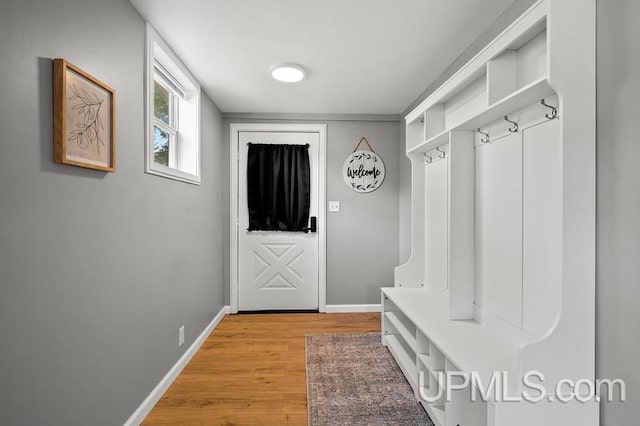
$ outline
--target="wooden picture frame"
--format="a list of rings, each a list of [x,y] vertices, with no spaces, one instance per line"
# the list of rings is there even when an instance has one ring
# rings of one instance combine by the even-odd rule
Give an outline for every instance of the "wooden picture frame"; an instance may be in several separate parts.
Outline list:
[[[54,135],[54,162],[110,172],[115,172],[115,91],[110,87],[64,59],[55,58],[53,69]]]

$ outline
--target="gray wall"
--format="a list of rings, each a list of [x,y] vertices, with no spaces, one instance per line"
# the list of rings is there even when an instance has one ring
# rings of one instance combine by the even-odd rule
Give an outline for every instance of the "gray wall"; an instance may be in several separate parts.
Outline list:
[[[239,113],[225,119],[225,146],[229,146],[229,123],[252,122],[289,123],[294,122],[326,123],[328,127],[327,138],[327,200],[341,201],[340,213],[327,213],[327,304],[380,304],[380,287],[393,285],[393,269],[398,263],[398,158],[399,124],[397,119],[375,118],[371,122],[365,117],[352,116],[347,118],[331,117],[327,120],[319,120],[315,117],[304,118],[294,115],[289,118],[285,115],[276,120],[265,120],[256,115],[245,118]],[[344,161],[362,136],[366,136],[385,163],[386,173],[385,181],[379,189],[369,194],[358,194],[349,189],[344,183],[341,173]],[[229,169],[227,160],[225,171],[227,179],[223,187],[228,189]],[[229,205],[229,194],[226,190],[224,205]],[[224,265],[228,265],[228,253]]]
[[[3,0],[0,16],[0,147],[0,390],[0,425],[117,425],[125,421],[221,308],[224,303],[222,265],[222,118],[216,106],[204,96],[202,108],[202,187],[144,174],[143,76],[145,27],[143,21],[127,0],[56,0],[43,1]],[[52,163],[52,57],[63,57],[115,88],[117,96],[117,172],[106,173]],[[186,324],[186,346],[177,349],[177,328]]]
[[[638,127],[640,87],[640,26],[640,2],[624,0],[599,0],[597,4],[597,193],[597,375],[604,378],[624,378],[627,384],[628,403],[602,403],[601,426],[615,426],[637,424],[640,383],[640,339],[639,335],[640,319],[638,306],[640,302],[640,169],[640,144],[638,140]]]

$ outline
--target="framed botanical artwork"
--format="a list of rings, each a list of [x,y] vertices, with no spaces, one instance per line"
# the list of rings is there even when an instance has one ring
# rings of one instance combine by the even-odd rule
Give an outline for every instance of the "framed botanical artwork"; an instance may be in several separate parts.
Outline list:
[[[115,172],[115,91],[107,85],[70,63],[63,59],[54,59],[54,162],[111,172]]]

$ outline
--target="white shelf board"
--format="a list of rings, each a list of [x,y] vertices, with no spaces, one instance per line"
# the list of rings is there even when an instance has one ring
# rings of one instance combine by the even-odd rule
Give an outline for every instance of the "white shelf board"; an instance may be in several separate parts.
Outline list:
[[[387,342],[387,347],[392,354],[393,355],[408,381],[414,390],[417,389],[417,385],[416,381],[417,375],[417,367],[415,363],[415,359],[412,359],[406,351],[398,337],[392,334],[385,335]]]
[[[477,371],[483,383],[487,383],[494,371],[507,371],[510,377],[519,377],[520,350],[524,346],[533,342],[532,338],[521,330],[507,324],[498,328],[489,321],[482,323],[472,320],[449,320],[448,305],[448,295],[446,291],[420,288],[385,288],[384,293],[429,339],[436,343],[445,356],[462,371],[469,372]]]
[[[392,312],[384,312],[387,319],[394,327],[402,337],[408,345],[415,352],[417,347],[417,343],[415,333],[411,333],[396,313]]]
[[[407,153],[427,152],[436,148],[449,142],[449,132],[459,130],[470,130],[474,131],[478,128],[504,117],[504,116],[519,110],[537,102],[541,99],[555,94],[554,90],[549,86],[546,77],[542,77],[490,105],[488,108],[460,123],[456,124],[427,140],[407,150]]]
[[[542,77],[490,105],[486,110],[472,118],[456,126],[453,130],[475,130],[479,127],[500,119],[507,115],[540,101],[540,99],[547,97],[555,93],[548,83],[546,77]]]
[[[449,134],[450,130],[445,130],[430,138],[416,146],[408,150],[407,149],[407,153],[420,152],[427,152],[432,150],[440,146],[445,145],[449,142]]]

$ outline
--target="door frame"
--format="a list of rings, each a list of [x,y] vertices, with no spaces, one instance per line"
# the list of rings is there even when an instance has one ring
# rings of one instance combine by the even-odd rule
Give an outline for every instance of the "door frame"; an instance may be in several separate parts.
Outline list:
[[[326,312],[326,158],[327,124],[271,124],[249,123],[230,123],[230,130],[230,269],[229,273],[230,279],[230,313],[238,313],[238,294],[239,290],[238,275],[238,197],[239,186],[238,179],[239,155],[239,133],[245,131],[262,132],[301,133],[318,133],[319,137],[318,162],[319,183],[318,206],[318,217],[317,221],[318,231],[318,306],[320,312]]]

